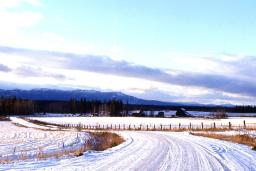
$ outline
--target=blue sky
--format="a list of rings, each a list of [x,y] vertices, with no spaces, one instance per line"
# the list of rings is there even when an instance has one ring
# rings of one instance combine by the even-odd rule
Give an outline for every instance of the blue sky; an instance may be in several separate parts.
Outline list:
[[[210,1],[200,0],[187,1],[181,0],[135,0],[124,1],[114,0],[78,0],[74,1],[66,0],[59,1],[43,0],[9,0],[0,2],[0,85],[4,88],[8,87],[35,88],[41,87],[95,89],[106,91],[120,91],[143,98],[167,101],[194,101],[202,103],[224,103],[253,104],[256,99],[256,82],[252,79],[255,75],[254,71],[256,50],[254,46],[256,42],[256,15],[255,8],[256,2],[248,0],[243,1],[221,0]],[[49,51],[56,53],[49,55]],[[68,60],[70,65],[65,64]]]

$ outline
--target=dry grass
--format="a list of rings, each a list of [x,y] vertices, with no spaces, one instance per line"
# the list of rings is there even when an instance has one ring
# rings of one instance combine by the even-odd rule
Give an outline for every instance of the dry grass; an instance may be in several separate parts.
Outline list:
[[[39,160],[43,160],[49,158],[60,158],[64,156],[73,156],[77,157],[83,155],[84,152],[88,150],[84,147],[86,146],[81,146],[80,148],[76,149],[68,149],[70,150],[65,149],[60,151],[57,151],[53,153],[44,153],[43,151],[39,151],[36,155],[36,158]]]
[[[90,150],[101,151],[111,148],[120,144],[124,142],[124,140],[122,137],[115,133],[107,132],[89,132],[91,137],[88,141],[83,144],[80,148],[74,149],[65,149],[57,151],[53,153],[46,153],[41,150],[43,149],[38,149],[37,153],[33,158],[35,158],[39,160],[44,160],[50,158],[60,158],[66,156],[71,156],[75,157],[82,156],[86,151]],[[30,153],[22,152],[20,156],[16,160],[20,161],[24,161],[32,158],[30,157],[29,154]],[[12,159],[8,158],[8,155],[7,157],[0,159],[0,164],[6,164],[16,162]]]
[[[256,130],[256,129],[255,125],[251,126],[250,125],[245,127],[241,126],[237,127],[238,126],[233,126],[229,127],[228,125],[219,126],[219,125],[209,127],[209,125],[204,125],[203,129],[202,129],[201,125],[194,126],[196,125],[186,125],[187,126],[182,125],[180,128],[176,126],[170,128],[169,126],[163,125],[162,129],[158,127],[160,126],[159,125],[153,128],[154,127],[148,127],[144,126],[140,127],[136,127],[136,128],[131,125],[127,128],[126,126],[125,128],[119,125],[111,125],[111,127],[101,127],[86,125],[84,125],[80,123],[76,125],[66,124],[58,124],[48,123],[43,121],[39,121],[34,119],[22,118],[23,119],[27,121],[38,125],[45,126],[55,126],[59,128],[59,130],[64,129],[70,128],[74,128],[78,131],[86,130],[90,130],[103,131],[103,130],[108,131],[113,131],[117,130],[122,131],[122,130],[139,131],[169,131],[173,132],[192,131],[218,131],[237,130],[243,129],[246,130]]]
[[[203,132],[207,131],[216,132],[226,131],[237,130],[232,128],[226,128],[228,127],[224,128],[226,127],[222,128],[203,128],[205,129],[198,128],[190,129],[193,131],[203,131]]]
[[[52,124],[50,124],[46,122],[32,119],[27,118],[23,117],[20,118],[26,121],[37,125],[44,126],[50,126],[48,125],[55,126],[60,126],[57,124],[50,123]]]
[[[0,121],[10,121],[9,117],[4,116],[0,116]]]
[[[92,138],[89,144],[88,144],[92,150],[98,151],[102,151],[113,147],[118,145],[124,142],[124,139],[122,137],[115,133],[107,132],[90,132],[90,134]]]
[[[256,138],[254,138],[250,136],[245,134],[233,135],[227,135],[217,134],[209,132],[205,132],[207,133],[190,133],[193,135],[206,137],[211,138],[218,139],[222,140],[229,141],[241,144],[243,144],[253,147],[253,149],[256,149]]]

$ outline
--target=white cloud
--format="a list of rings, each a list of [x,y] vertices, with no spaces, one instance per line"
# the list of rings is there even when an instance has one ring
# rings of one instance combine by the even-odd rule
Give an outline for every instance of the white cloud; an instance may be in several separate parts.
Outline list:
[[[43,18],[42,14],[41,14],[37,12],[12,12],[0,11],[0,21],[1,25],[0,30],[2,32],[7,33],[11,31],[13,32],[17,32],[19,29],[31,27]]]
[[[233,99],[238,99],[248,100],[248,98],[241,95],[244,90],[247,95],[251,93],[255,97],[255,89],[252,78],[255,67],[255,61],[248,58],[243,62],[245,56],[239,55],[230,55],[202,54],[198,55],[184,54],[170,54],[166,59],[160,61],[167,69],[149,67],[145,66],[132,64],[126,61],[122,61],[123,47],[119,45],[110,45],[110,47],[101,48],[89,43],[79,42],[75,40],[67,40],[62,36],[48,30],[44,32],[39,32],[35,29],[27,34],[30,29],[34,27],[44,19],[44,15],[39,12],[17,10],[9,10],[17,8],[22,4],[26,4],[38,7],[43,6],[40,0],[7,0],[5,1],[0,1],[0,45],[23,48],[53,51],[58,51],[62,52],[49,57],[36,52],[33,58],[27,57],[17,54],[11,54],[9,55],[0,53],[0,58],[3,63],[13,69],[26,65],[35,67],[39,67],[43,66],[42,71],[36,71],[29,70],[17,72],[1,73],[0,80],[25,84],[25,83],[41,85],[45,85],[49,82],[54,85],[63,85],[75,88],[92,87],[101,89],[141,94],[148,93],[148,98],[157,99],[162,97],[166,100],[191,101],[195,100],[221,102],[236,101]],[[56,77],[62,77],[62,75],[75,80],[64,80],[56,79]],[[253,86],[245,86],[248,81]],[[219,92],[218,97],[211,96]],[[28,78],[28,72],[33,73]],[[92,55],[78,55],[80,54],[94,54]],[[75,52],[73,53],[63,53],[65,52]],[[238,89],[234,89],[237,84]],[[234,81],[231,77],[236,78]],[[247,81],[243,84],[244,79]],[[45,74],[41,72],[47,71]],[[106,55],[111,57],[104,57]]]
[[[0,26],[1,24],[0,31],[0,44],[2,45],[6,45],[17,46],[22,45],[27,38],[24,35],[24,30],[29,29],[37,24],[42,20],[43,16],[40,12],[28,11],[20,10],[18,11],[13,9],[18,9],[21,4],[26,4],[30,5],[37,6],[37,7],[41,5],[41,1],[37,0],[3,0],[1,1],[0,2]]]
[[[0,3],[0,10],[5,10],[10,8],[17,7],[23,3],[24,3],[35,6],[41,6],[42,4],[40,0],[1,0]]]

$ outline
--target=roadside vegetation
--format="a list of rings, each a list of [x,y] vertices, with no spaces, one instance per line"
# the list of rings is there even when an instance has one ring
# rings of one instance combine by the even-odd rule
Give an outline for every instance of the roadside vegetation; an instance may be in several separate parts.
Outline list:
[[[9,121],[11,120],[7,117],[5,116],[1,116],[0,114],[0,121]]]
[[[229,141],[250,146],[254,150],[256,150],[256,138],[251,136],[247,134],[230,135],[217,134],[213,132],[207,132],[203,133],[190,133],[193,135],[205,137],[217,139],[228,141]]]
[[[106,149],[114,147],[124,142],[124,139],[122,137],[115,133],[107,132],[90,132],[90,134],[92,138],[89,145],[91,146],[91,150],[100,151],[106,150]]]
[[[0,164],[5,164],[12,163],[20,161],[24,161],[34,159],[40,160],[44,160],[50,158],[72,157],[76,157],[81,156],[87,151],[91,150],[96,151],[102,151],[111,148],[120,144],[124,142],[124,140],[120,135],[111,132],[95,131],[94,132],[86,131],[81,127],[77,126],[79,127],[76,127],[77,133],[81,132],[85,132],[89,133],[89,138],[85,140],[83,144],[82,144],[78,147],[72,148],[74,147],[65,146],[64,143],[60,146],[58,150],[54,151],[46,151],[41,148],[38,148],[37,152],[33,153],[32,155],[30,151],[22,151],[18,153],[15,153],[16,149],[15,147],[14,152],[14,153],[9,155],[3,156],[0,155]],[[26,119],[26,120],[34,123],[40,125],[47,126],[48,124],[44,122],[40,122],[40,121]],[[63,129],[60,126],[59,130]],[[41,131],[43,130],[39,130],[37,131]],[[56,130],[52,130],[50,131],[54,131]]]
[[[228,116],[225,110],[217,110],[217,111],[210,114],[211,117],[217,119],[224,119],[228,117]]]

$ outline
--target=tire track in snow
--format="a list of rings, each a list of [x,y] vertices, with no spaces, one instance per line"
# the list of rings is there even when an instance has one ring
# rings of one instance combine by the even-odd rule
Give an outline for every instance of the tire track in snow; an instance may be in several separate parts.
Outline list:
[[[176,132],[162,132],[124,131],[119,133],[124,136],[127,140],[125,143],[111,149],[101,152],[86,152],[82,157],[64,159],[40,161],[38,162],[27,162],[25,170],[35,169],[38,170],[124,170],[153,170],[172,170],[176,171],[183,170],[196,170],[200,171],[221,170],[237,170],[241,171],[245,170],[252,171],[256,170],[256,152],[246,146],[218,140],[190,135],[188,133]],[[18,163],[14,165],[9,165],[10,169],[16,169],[20,170],[24,169],[24,165]],[[7,164],[6,166],[5,169],[8,170],[8,166]],[[0,165],[0,170],[3,168]]]

